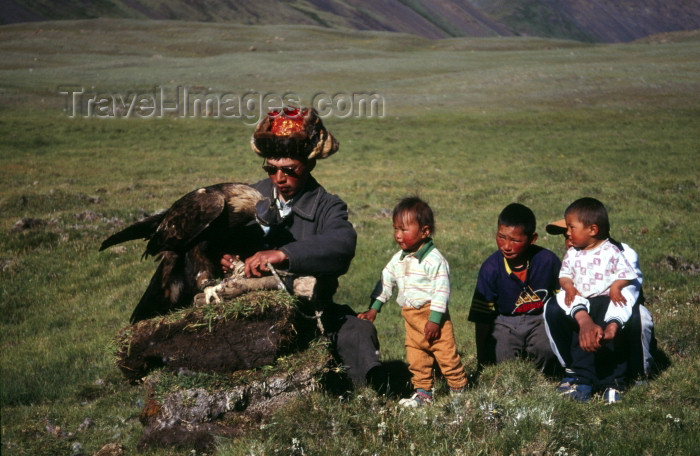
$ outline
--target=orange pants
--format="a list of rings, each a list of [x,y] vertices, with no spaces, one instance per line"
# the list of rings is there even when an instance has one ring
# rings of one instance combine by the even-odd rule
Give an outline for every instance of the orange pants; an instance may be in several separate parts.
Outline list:
[[[430,314],[430,306],[427,304],[419,309],[408,306],[402,308],[402,315],[404,319],[406,332],[405,341],[406,353],[409,369],[413,376],[412,383],[415,389],[421,388],[429,391],[433,385],[432,369],[436,360],[438,365],[450,388],[457,389],[465,387],[467,383],[466,375],[459,356],[457,353],[452,324],[448,317],[442,324],[440,337],[436,340],[429,344],[424,335],[424,329]]]

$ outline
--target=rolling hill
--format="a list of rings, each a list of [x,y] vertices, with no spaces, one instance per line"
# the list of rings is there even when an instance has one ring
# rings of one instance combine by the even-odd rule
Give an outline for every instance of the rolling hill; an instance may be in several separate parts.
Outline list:
[[[211,0],[206,2],[143,0],[5,0],[0,11],[0,24],[35,21],[95,18],[101,17],[181,20],[265,25],[286,24],[316,25],[330,28],[402,32],[433,39],[464,36],[473,37],[500,36],[535,36],[593,42],[625,42],[664,32],[700,29],[700,0],[676,0],[672,2],[661,0],[407,0],[259,0],[252,2],[241,0]]]

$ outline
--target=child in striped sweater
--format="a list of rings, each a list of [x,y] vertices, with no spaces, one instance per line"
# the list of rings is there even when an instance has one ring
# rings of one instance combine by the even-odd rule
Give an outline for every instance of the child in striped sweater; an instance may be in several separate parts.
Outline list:
[[[405,338],[406,354],[416,393],[410,398],[400,400],[401,404],[410,407],[417,407],[431,402],[433,383],[432,366],[436,361],[452,392],[458,393],[463,391],[467,383],[467,378],[458,353],[448,310],[450,290],[448,262],[434,245],[431,236],[435,230],[433,213],[428,204],[416,197],[408,197],[400,201],[393,211],[394,238],[401,250],[396,253],[382,271],[381,290],[368,311],[359,314],[358,318],[374,321],[382,306],[391,298],[394,288],[398,288],[396,300],[402,309],[406,332]]]

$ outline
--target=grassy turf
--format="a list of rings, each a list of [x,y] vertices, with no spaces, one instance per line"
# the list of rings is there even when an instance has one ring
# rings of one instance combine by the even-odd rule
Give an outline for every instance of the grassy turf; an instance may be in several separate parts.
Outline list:
[[[168,205],[196,186],[226,181],[254,182],[263,174],[247,143],[252,129],[242,121],[196,118],[122,119],[69,118],[57,86],[69,85],[106,93],[146,90],[150,87],[201,86],[216,91],[295,92],[307,98],[316,92],[375,91],[386,97],[386,114],[382,119],[329,118],[324,121],[342,145],[339,153],[316,167],[317,180],[346,200],[359,237],[357,255],[336,299],[362,311],[380,270],[395,249],[387,213],[400,197],[417,192],[432,204],[437,218],[436,243],[450,261],[452,273],[451,309],[459,348],[468,371],[475,369],[473,326],[465,320],[479,265],[494,248],[497,212],[514,200],[528,205],[537,213],[541,245],[563,254],[562,239],[544,235],[545,222],[559,218],[568,203],[583,195],[599,197],[609,208],[614,236],[634,247],[640,255],[646,291],[661,347],[672,363],[650,384],[632,389],[616,407],[564,402],[553,393],[554,383],[520,362],[489,368],[461,404],[439,399],[437,406],[416,412],[397,409],[395,402],[366,389],[344,399],[318,392],[290,407],[253,435],[236,441],[221,441],[220,454],[594,454],[691,454],[697,449],[700,420],[700,390],[695,379],[700,366],[699,271],[698,221],[700,161],[700,86],[697,37],[687,35],[624,45],[598,45],[530,39],[456,39],[434,42],[407,36],[288,27],[248,27],[190,23],[110,21],[97,20],[0,27],[0,178],[4,184],[0,194],[0,307],[3,455],[70,454],[78,445],[90,454],[109,442],[119,442],[132,454],[143,429],[137,419],[146,391],[126,384],[115,366],[113,339],[128,317],[156,266],[140,259],[143,245],[133,242],[120,251],[96,252],[100,242],[117,228]],[[403,331],[397,307],[389,305],[376,320],[384,360],[403,360]],[[22,217],[41,221],[33,228],[13,229]],[[189,449],[153,450],[152,454],[190,454]]]

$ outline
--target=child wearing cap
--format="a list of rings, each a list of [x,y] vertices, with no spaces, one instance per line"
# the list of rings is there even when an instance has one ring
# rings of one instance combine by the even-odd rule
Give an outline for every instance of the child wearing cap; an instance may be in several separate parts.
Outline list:
[[[447,310],[450,291],[448,262],[434,245],[431,237],[435,230],[433,213],[428,204],[416,197],[408,197],[400,201],[393,211],[394,239],[401,249],[391,259],[382,272],[381,288],[368,311],[359,314],[358,318],[374,321],[381,308],[391,297],[394,287],[398,287],[397,302],[401,306],[406,330],[405,341],[406,353],[415,393],[411,398],[401,400],[400,404],[409,407],[418,407],[431,402],[433,382],[432,367],[436,361],[452,392],[459,393],[463,391],[467,383],[466,375],[456,348],[452,324]]]
[[[505,207],[498,217],[496,240],[498,250],[488,257],[481,266],[468,318],[475,323],[475,335],[478,361],[480,366],[494,362],[502,362],[522,356],[532,359],[540,370],[549,374],[555,374],[559,367],[547,337],[542,316],[544,303],[553,296],[558,287],[558,275],[561,263],[558,257],[551,251],[534,244],[537,239],[535,214],[527,207],[518,203],[512,203]]]
[[[631,307],[631,315],[624,326],[624,337],[627,353],[627,379],[633,379],[637,377],[650,375],[654,361],[652,353],[656,344],[652,315],[644,305],[644,297],[642,291],[642,274],[637,253],[627,244],[610,240],[618,247],[629,264],[638,276],[624,289],[634,301]],[[571,364],[571,346],[572,334],[578,331],[571,319],[564,318],[571,312],[564,311],[557,305],[547,305],[545,311],[545,322],[552,347],[561,364],[566,370],[566,375],[558,387],[559,391],[566,394],[571,389],[571,385],[575,380],[573,372],[570,368]],[[551,235],[563,235],[566,248],[571,249],[573,245],[567,233],[568,229],[565,218],[546,225],[546,231]],[[610,391],[604,399],[610,403],[620,399],[619,392]]]
[[[559,276],[562,289],[557,295],[557,302],[565,314],[573,318],[578,326],[578,341],[572,342],[570,371],[557,388],[561,393],[580,401],[587,401],[595,389],[605,389],[604,395],[607,402],[619,401],[619,390],[624,387],[627,367],[624,339],[619,336],[619,331],[630,317],[632,307],[639,295],[639,276],[627,260],[616,243],[611,240],[609,233],[610,226],[607,211],[601,202],[593,198],[582,198],[571,203],[565,212],[568,242],[572,245],[565,254]]]

